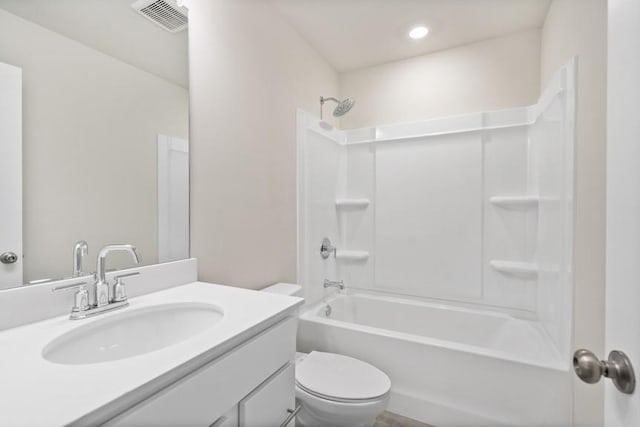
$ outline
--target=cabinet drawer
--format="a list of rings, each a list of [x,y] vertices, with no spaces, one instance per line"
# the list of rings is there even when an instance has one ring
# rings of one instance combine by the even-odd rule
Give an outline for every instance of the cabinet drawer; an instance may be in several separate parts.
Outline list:
[[[238,427],[238,405],[236,405],[224,415],[218,419],[212,424],[208,427]]]
[[[166,388],[106,424],[110,426],[173,426],[208,427],[228,410],[259,385],[295,357],[295,340],[297,321],[294,317],[284,320]]]
[[[290,363],[262,384],[248,396],[239,403],[239,413],[240,427],[260,427],[269,426],[278,427],[283,423],[294,409],[295,405],[295,375],[294,364]],[[287,425],[293,426],[293,421]]]

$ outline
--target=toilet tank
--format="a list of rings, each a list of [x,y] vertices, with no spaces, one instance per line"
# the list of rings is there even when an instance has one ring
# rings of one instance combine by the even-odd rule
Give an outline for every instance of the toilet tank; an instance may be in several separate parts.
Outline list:
[[[302,288],[300,285],[288,283],[277,283],[262,289],[261,291],[267,292],[284,295],[292,296],[303,297],[302,292]]]

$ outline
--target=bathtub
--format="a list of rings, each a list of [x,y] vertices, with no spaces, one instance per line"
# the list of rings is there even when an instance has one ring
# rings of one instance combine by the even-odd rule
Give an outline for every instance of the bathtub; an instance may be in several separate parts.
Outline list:
[[[316,350],[344,354],[369,362],[386,372],[392,380],[392,392],[389,410],[438,426],[571,426],[571,379],[569,363],[558,354],[551,340],[538,322],[516,318],[507,314],[369,293],[349,291],[335,295],[307,308],[301,313],[298,334],[298,348],[305,352]]]

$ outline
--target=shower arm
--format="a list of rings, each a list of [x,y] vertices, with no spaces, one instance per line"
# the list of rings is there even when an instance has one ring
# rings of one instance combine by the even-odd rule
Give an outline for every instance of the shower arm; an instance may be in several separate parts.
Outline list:
[[[333,101],[337,103],[341,102],[336,98],[334,97],[322,97],[321,95],[320,100],[321,105],[322,105],[327,101]]]
[[[333,101],[337,103],[341,102],[336,98],[332,97],[326,97],[320,96],[320,118],[322,121],[323,117],[323,106],[326,101]]]

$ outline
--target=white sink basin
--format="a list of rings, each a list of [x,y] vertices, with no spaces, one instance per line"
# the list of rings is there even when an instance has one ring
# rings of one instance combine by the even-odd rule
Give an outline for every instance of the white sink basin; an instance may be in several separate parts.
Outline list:
[[[83,325],[78,320],[78,327],[52,340],[43,350],[43,358],[55,363],[73,365],[98,363],[119,360],[159,350],[177,344],[205,331],[220,321],[224,315],[221,309],[211,304],[193,303],[172,303],[133,309],[125,309],[120,313]]]

